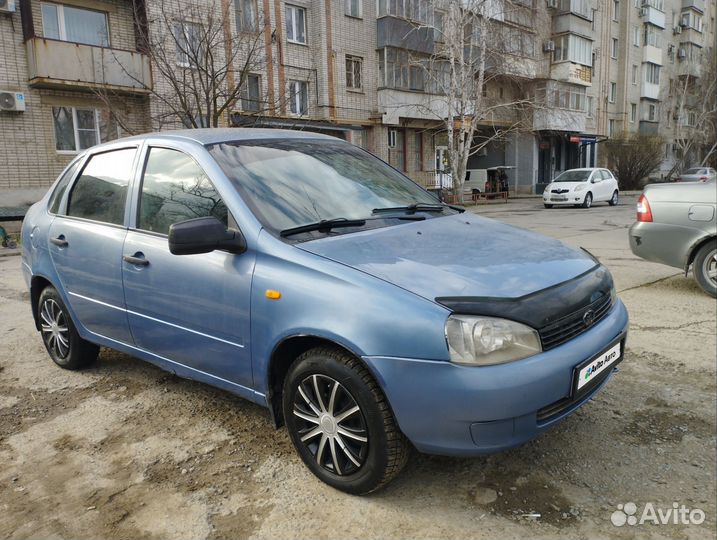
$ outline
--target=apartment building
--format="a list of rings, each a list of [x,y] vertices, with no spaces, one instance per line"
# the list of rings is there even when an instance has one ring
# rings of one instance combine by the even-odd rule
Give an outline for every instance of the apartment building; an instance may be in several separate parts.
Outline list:
[[[505,37],[505,61],[495,67],[483,91],[485,104],[515,101],[531,102],[535,106],[527,123],[491,142],[470,158],[468,168],[480,183],[489,167],[506,166],[512,191],[535,192],[563,169],[600,163],[600,142],[624,132],[656,133],[666,137],[665,171],[674,159],[675,137],[684,136],[684,130],[675,130],[675,122],[690,123],[690,109],[698,104],[692,98],[675,121],[674,95],[681,81],[687,81],[690,95],[699,95],[701,80],[715,61],[715,1],[699,0],[496,0],[494,31]],[[240,93],[222,118],[223,125],[302,129],[329,133],[366,148],[427,187],[436,187],[445,176],[447,135],[441,117],[441,97],[419,64],[440,50],[440,15],[431,0],[207,0],[206,4],[227,13],[225,35],[260,35],[260,62],[247,74]],[[153,31],[156,20],[169,19],[188,45],[202,16],[187,19],[180,8],[190,0],[0,0],[0,125],[5,143],[0,147],[0,189],[48,185],[75,153],[89,146],[127,133],[181,127],[185,120],[165,114],[160,96],[170,83],[154,63],[141,32]],[[516,121],[509,110],[484,119],[476,139],[487,138]],[[176,70],[191,69],[191,63],[177,50]]]

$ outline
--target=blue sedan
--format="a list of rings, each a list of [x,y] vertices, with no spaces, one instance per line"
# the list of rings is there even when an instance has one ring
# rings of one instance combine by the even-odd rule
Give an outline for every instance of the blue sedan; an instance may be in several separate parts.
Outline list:
[[[405,176],[363,150],[335,138],[306,132],[248,129],[174,131],[123,139],[85,150],[64,171],[43,199],[29,209],[23,225],[23,265],[36,325],[52,360],[65,369],[80,369],[96,361],[100,345],[125,352],[181,376],[214,385],[267,407],[276,426],[286,425],[300,458],[317,477],[340,490],[363,495],[395,478],[407,461],[411,444],[423,453],[470,456],[499,451],[524,443],[575,411],[607,382],[624,353],[629,315],[615,294],[610,272],[588,253],[542,236],[464,212],[463,208],[446,205]]]

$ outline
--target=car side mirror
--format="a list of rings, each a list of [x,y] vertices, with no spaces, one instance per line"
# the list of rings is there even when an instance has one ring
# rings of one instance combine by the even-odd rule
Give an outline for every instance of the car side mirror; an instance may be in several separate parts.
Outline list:
[[[240,230],[229,229],[215,217],[202,217],[175,223],[170,226],[168,241],[170,252],[176,255],[185,255],[207,253],[217,250],[225,250],[236,254],[244,252],[247,248],[245,239]]]

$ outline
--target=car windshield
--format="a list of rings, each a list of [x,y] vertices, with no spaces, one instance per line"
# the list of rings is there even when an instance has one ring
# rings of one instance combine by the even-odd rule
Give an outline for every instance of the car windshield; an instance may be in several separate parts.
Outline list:
[[[592,172],[591,170],[569,170],[562,173],[552,181],[555,182],[582,182],[588,180]]]
[[[702,169],[696,168],[692,168],[687,170],[682,174],[699,174],[701,170]]]
[[[386,215],[420,211],[423,204],[432,207],[440,204],[435,197],[389,166],[362,149],[341,141],[284,139],[266,139],[262,140],[230,142],[211,145],[207,148],[224,172],[228,176],[262,224],[273,231],[283,231],[327,220],[390,220]],[[446,215],[454,212],[446,206],[445,211],[434,215]],[[388,212],[375,213],[376,209],[393,209]]]

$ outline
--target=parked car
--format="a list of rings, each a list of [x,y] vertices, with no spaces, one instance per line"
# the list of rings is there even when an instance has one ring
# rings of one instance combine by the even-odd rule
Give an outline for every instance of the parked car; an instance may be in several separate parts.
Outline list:
[[[617,180],[609,170],[596,168],[582,168],[580,169],[572,169],[565,171],[555,178],[545,189],[543,193],[544,207],[549,208],[558,205],[582,206],[584,208],[590,208],[594,202],[606,202],[612,206],[618,205],[619,191]]]
[[[701,289],[713,296],[717,296],[717,190],[714,183],[693,182],[681,184],[656,184],[646,186],[637,203],[637,220],[629,230],[630,245],[634,254],[647,260],[664,264],[684,270],[686,276],[691,265],[694,277]]]
[[[276,426],[285,424],[301,460],[322,481],[350,493],[367,493],[387,483],[406,463],[410,443],[423,453],[469,456],[499,451],[528,441],[575,411],[606,383],[623,354],[628,323],[626,308],[616,297],[610,272],[588,253],[537,234],[493,221],[445,204],[388,165],[363,150],[332,137],[298,131],[229,129],[181,131],[128,138],[91,148],[75,158],[42,200],[30,208],[23,225],[22,265],[30,292],[33,316],[51,359],[65,369],[79,369],[96,361],[99,346],[109,347],[155,364],[179,376],[209,383],[267,407]]]
[[[677,182],[690,182],[697,181],[706,182],[715,181],[717,178],[717,173],[714,168],[704,167],[695,167],[683,171],[677,178]]]

